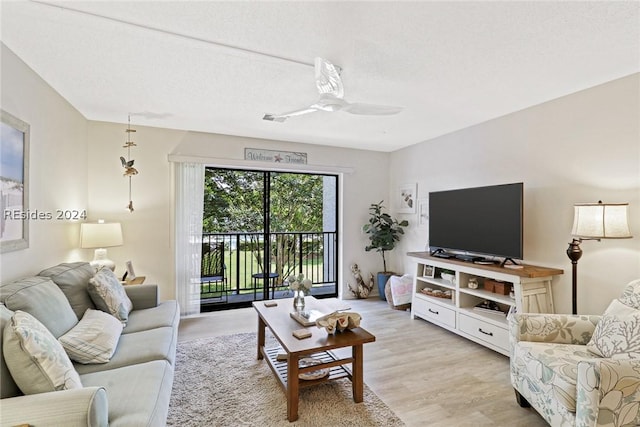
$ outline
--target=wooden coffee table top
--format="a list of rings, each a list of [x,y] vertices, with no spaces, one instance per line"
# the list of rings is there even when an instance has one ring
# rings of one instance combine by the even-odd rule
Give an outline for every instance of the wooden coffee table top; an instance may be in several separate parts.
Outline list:
[[[291,317],[290,314],[293,310],[293,298],[277,300],[278,305],[274,307],[266,307],[263,301],[252,302],[254,307],[260,316],[287,353],[294,354],[311,354],[316,352],[357,345],[375,341],[375,336],[360,327],[340,333],[330,334],[323,328],[319,328],[314,325],[306,328]],[[348,307],[348,302],[333,300],[318,300],[309,295],[305,300],[307,310],[315,309],[327,314],[339,309]],[[313,334],[310,338],[298,339],[293,336],[292,332],[299,329],[307,329]]]

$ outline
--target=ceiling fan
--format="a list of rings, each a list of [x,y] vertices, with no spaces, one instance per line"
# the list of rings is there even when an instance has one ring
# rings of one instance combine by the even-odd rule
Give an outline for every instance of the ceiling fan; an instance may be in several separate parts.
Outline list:
[[[367,115],[391,115],[399,113],[403,107],[398,107],[358,103],[350,103],[344,99],[344,89],[340,75],[337,67],[324,58],[317,57],[314,62],[316,85],[320,94],[319,99],[309,106],[296,110],[280,114],[265,114],[263,120],[279,122],[283,122],[290,117],[298,116],[319,111],[325,111],[329,112],[344,111],[352,114]]]

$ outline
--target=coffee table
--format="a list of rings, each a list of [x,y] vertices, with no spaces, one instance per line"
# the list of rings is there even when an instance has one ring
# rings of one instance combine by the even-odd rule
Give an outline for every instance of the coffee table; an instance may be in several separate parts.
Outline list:
[[[293,309],[293,299],[278,299],[276,307],[266,307],[264,301],[253,302],[253,306],[258,314],[258,329],[257,358],[266,360],[283,387],[287,398],[287,417],[290,422],[298,419],[299,389],[339,378],[348,378],[352,381],[353,399],[357,404],[363,400],[363,344],[375,341],[375,336],[360,327],[335,334],[328,334],[325,329],[312,326],[305,328],[289,316]],[[305,300],[307,310],[313,309],[328,313],[335,311],[339,306],[307,296]],[[329,374],[323,378],[311,380],[298,379],[300,374],[325,368],[329,368]],[[265,349],[265,333],[267,326],[281,346],[269,349]],[[299,360],[305,357],[312,357],[321,361],[317,366],[299,367]],[[310,338],[298,339],[293,336],[292,332],[299,329],[306,329],[313,334]],[[351,347],[351,355],[347,357],[340,357],[331,350]],[[285,360],[277,360],[278,353],[286,356]]]

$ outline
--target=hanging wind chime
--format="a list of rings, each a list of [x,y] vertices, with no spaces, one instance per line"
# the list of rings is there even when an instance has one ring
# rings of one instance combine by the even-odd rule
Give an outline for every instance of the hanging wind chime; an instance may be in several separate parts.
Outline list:
[[[134,209],[132,199],[131,183],[131,179],[133,175],[137,175],[138,173],[137,169],[133,167],[135,161],[131,157],[131,147],[135,147],[136,143],[131,140],[131,133],[135,133],[137,130],[131,129],[130,120],[130,114],[128,117],[128,126],[126,130],[127,138],[124,146],[122,147],[127,149],[127,158],[121,156],[120,159],[123,166],[125,170],[123,174],[124,177],[128,177],[129,181],[129,202],[127,206],[128,211],[133,213]]]

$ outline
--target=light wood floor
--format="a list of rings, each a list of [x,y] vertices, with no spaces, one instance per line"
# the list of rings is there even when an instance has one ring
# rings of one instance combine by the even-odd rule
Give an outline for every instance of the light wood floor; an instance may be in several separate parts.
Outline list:
[[[366,300],[352,300],[341,302],[364,316],[360,325],[376,336],[376,342],[364,345],[364,381],[408,426],[495,426],[526,427],[547,426],[546,422],[533,410],[520,408],[516,402],[509,378],[509,363],[508,358],[422,320],[411,318],[410,313],[390,309],[386,302],[371,298]],[[257,316],[253,308],[208,313],[181,320],[178,337],[179,341],[246,332],[255,332],[257,328]]]

